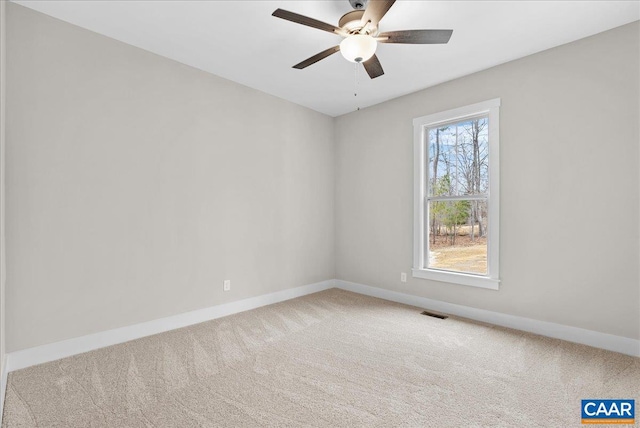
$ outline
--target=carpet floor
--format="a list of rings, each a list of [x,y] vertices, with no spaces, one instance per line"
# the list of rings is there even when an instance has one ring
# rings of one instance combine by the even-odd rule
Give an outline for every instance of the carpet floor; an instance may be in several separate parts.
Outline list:
[[[5,427],[371,427],[580,427],[580,399],[591,398],[633,398],[640,402],[640,359],[602,350],[453,317],[441,320],[425,316],[416,308],[334,289],[300,298],[9,373],[3,421]]]

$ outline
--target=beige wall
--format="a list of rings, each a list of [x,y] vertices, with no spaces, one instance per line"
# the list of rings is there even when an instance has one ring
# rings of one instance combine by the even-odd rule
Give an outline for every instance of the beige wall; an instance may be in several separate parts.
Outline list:
[[[0,373],[4,373],[5,355],[5,290],[6,279],[5,224],[5,126],[6,86],[5,82],[6,70],[5,62],[6,56],[6,1],[0,1]],[[2,407],[2,403],[0,403],[0,410]]]
[[[636,23],[334,119],[12,4],[8,4],[7,223],[7,350],[12,351],[123,326],[335,277],[434,299],[640,339],[639,223],[640,214],[639,85],[639,27]],[[412,256],[412,118],[497,97],[501,98],[502,205],[501,210],[501,290],[495,291],[415,279],[400,284],[399,272],[410,272]],[[222,280],[232,279],[232,292],[222,293]]]
[[[334,278],[334,151],[332,118],[12,4],[8,4],[7,227],[7,298],[8,352]],[[223,279],[232,279],[232,292],[222,293]]]
[[[336,119],[336,278],[464,305],[638,339],[640,334],[639,229],[639,26],[637,22],[366,109]],[[407,283],[400,283],[400,272],[410,272],[412,261],[413,177],[412,118],[499,97],[501,100],[501,289],[496,291],[410,278]]]

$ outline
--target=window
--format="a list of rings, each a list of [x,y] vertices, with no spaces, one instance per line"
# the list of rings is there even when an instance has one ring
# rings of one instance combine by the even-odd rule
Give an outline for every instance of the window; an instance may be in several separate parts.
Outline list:
[[[499,115],[500,98],[414,119],[414,258],[413,277],[429,279],[498,290],[499,280]]]

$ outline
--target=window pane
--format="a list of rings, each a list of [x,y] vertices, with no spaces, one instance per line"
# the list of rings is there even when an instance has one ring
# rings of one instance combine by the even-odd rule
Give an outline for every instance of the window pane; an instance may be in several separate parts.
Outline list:
[[[486,194],[488,190],[488,117],[479,117],[435,128],[428,129],[428,159],[429,171],[428,196],[456,196]]]
[[[487,239],[488,233],[487,200],[464,200],[460,201],[428,201],[428,217],[429,223],[427,227],[428,233],[425,255],[426,257],[425,264],[428,268],[487,275]]]

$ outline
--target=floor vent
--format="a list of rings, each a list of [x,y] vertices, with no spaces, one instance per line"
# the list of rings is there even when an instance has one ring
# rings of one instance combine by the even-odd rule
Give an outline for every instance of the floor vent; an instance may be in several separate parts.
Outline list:
[[[431,316],[430,317],[441,319],[447,319],[448,317],[449,316],[445,315],[428,311],[424,311],[420,313],[422,314],[421,315]]]

